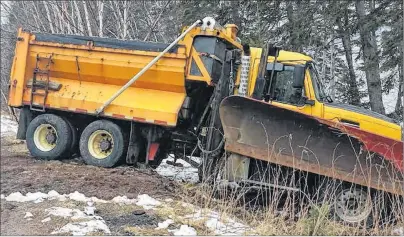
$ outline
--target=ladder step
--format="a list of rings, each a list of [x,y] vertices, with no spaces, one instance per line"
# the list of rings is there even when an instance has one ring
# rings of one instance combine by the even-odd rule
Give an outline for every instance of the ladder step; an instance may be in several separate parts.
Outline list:
[[[40,92],[32,92],[33,95],[46,96],[46,93]]]
[[[31,106],[30,109],[35,111],[44,112],[45,112],[45,108],[41,107],[43,108],[37,108],[33,106]]]
[[[50,61],[48,60],[53,60],[49,57],[45,57],[37,56],[36,58],[37,60],[41,60],[44,59]]]
[[[36,69],[35,68],[34,73],[39,74],[49,74],[49,71],[51,70],[44,70]]]

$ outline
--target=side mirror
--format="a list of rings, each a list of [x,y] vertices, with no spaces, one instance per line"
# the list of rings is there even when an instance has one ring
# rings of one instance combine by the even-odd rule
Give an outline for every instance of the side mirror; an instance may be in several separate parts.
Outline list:
[[[293,82],[293,87],[296,88],[302,88],[304,87],[305,71],[305,67],[301,65],[296,65],[294,68],[294,73],[293,77],[294,81]]]
[[[279,52],[281,49],[282,48],[272,45],[271,44],[268,50],[268,56],[277,57],[279,56]]]

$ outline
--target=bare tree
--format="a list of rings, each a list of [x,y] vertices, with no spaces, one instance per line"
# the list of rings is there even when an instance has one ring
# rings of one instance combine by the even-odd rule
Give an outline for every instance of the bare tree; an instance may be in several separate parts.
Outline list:
[[[367,15],[366,12],[364,0],[357,0],[356,5],[356,9],[359,20],[359,27],[362,50],[363,50],[364,69],[366,74],[367,85],[369,93],[369,97],[371,109],[376,112],[383,114],[385,114],[385,109],[383,104],[382,93],[382,88],[379,69],[379,59],[377,47],[376,36],[375,31],[371,25],[372,24],[369,20],[365,21]],[[373,0],[370,4],[370,10],[374,9],[374,3]]]

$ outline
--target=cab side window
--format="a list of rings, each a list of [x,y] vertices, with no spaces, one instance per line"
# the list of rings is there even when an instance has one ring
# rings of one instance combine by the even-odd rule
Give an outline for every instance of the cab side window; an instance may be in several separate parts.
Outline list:
[[[292,104],[297,104],[300,100],[302,98],[296,98],[296,88],[293,87],[294,75],[294,66],[289,66],[285,65],[282,71],[276,71],[274,77],[273,94],[273,100],[278,102]],[[305,96],[304,89],[303,88],[302,94],[301,95]]]

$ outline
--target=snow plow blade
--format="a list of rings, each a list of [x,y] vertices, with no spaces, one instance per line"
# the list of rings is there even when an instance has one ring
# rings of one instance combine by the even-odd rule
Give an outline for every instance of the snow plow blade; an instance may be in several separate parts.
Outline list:
[[[361,150],[358,140],[323,122],[313,117],[274,106],[264,102],[240,96],[230,96],[223,100],[220,107],[220,117],[224,130],[226,140],[225,147],[226,151],[284,166],[349,182],[400,195],[404,195],[404,182],[403,173],[387,160],[380,156]]]

